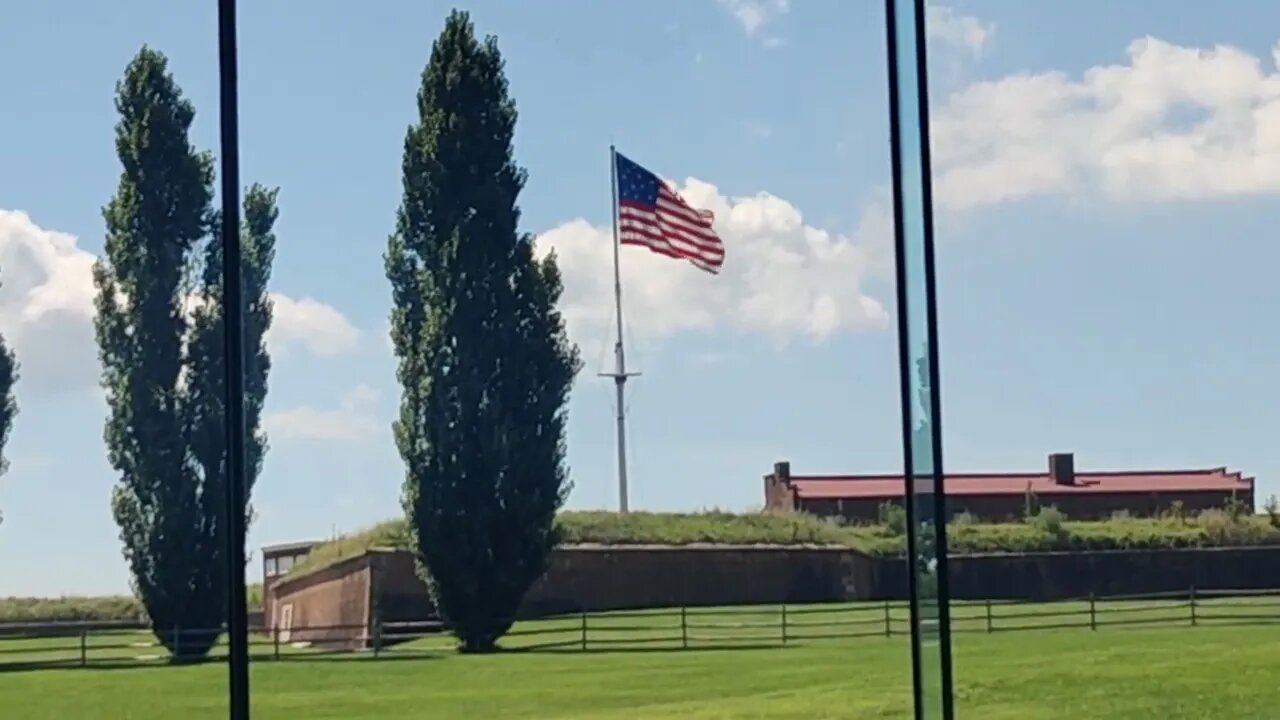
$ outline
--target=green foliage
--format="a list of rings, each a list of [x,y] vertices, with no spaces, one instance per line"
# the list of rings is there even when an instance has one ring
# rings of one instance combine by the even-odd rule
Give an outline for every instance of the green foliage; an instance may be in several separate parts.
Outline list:
[[[1280,529],[1280,503],[1274,494],[1267,498],[1264,508],[1270,524],[1272,528]]]
[[[18,363],[13,352],[7,345],[4,338],[0,335],[0,476],[8,469],[8,462],[3,453],[8,441],[18,410],[14,389],[18,376]]]
[[[1244,502],[1240,500],[1236,492],[1233,490],[1231,495],[1224,505],[1224,510],[1231,518],[1233,522],[1238,522],[1251,512]]]
[[[48,623],[93,621],[98,622],[146,622],[146,610],[135,597],[119,596],[10,597],[0,598],[0,624],[11,623]],[[252,584],[247,587],[248,604],[250,608],[262,608],[262,584]]]
[[[549,554],[558,541],[554,520],[569,488],[564,439],[568,393],[580,365],[556,306],[563,288],[554,256],[536,260],[531,237],[518,231],[517,198],[526,176],[511,158],[516,116],[495,38],[477,41],[468,14],[454,11],[434,46],[418,94],[419,120],[407,130],[403,159],[403,197],[384,260],[393,298],[391,332],[402,390],[401,412],[394,428],[397,446],[407,468],[403,500],[412,541],[438,609],[459,635],[463,651],[488,651],[506,631],[527,589],[545,570]]]
[[[884,525],[842,525],[801,513],[734,513],[715,511],[691,513],[618,513],[595,511],[564,511],[557,518],[558,531],[566,544],[641,545],[681,546],[695,544],[754,545],[818,545],[851,547],[874,555],[889,556],[905,554],[905,534],[896,534]],[[1262,518],[1245,517],[1234,523],[1224,510],[1210,510],[1190,520],[1128,518],[1099,521],[1070,521],[1054,508],[1044,508],[1042,518],[1029,523],[949,522],[948,527],[949,552],[959,554],[1071,550],[1166,549],[1215,546],[1280,545],[1280,531]],[[393,520],[319,546],[291,574],[305,573],[344,558],[356,556],[373,547],[403,549],[410,547],[409,534],[403,520]]]
[[[1031,526],[1041,532],[1056,538],[1063,538],[1066,533],[1065,527],[1066,515],[1053,506],[1041,507],[1036,515],[1030,519]]]
[[[880,524],[884,526],[891,535],[898,536],[906,535],[907,527],[907,515],[905,507],[900,503],[886,502],[880,505],[878,509],[878,516]]]
[[[210,154],[196,151],[187,138],[196,112],[175,83],[163,54],[144,47],[129,65],[117,87],[116,150],[122,166],[118,190],[103,211],[107,229],[103,258],[93,268],[96,297],[95,332],[103,368],[102,379],[109,410],[105,433],[109,461],[120,477],[112,495],[112,507],[138,596],[161,643],[175,644],[171,627],[217,628],[225,621],[227,560],[224,554],[225,440],[225,367],[222,362],[223,318],[218,217],[212,210],[213,163]],[[244,267],[247,419],[249,438],[247,482],[253,483],[265,447],[258,427],[268,365],[263,339],[271,317],[265,288],[273,251],[274,193],[255,188],[246,196],[245,263]],[[182,660],[205,656],[216,638],[207,636],[177,637]]]

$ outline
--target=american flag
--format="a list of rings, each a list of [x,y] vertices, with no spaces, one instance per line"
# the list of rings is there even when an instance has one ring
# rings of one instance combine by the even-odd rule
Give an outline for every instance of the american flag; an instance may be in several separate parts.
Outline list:
[[[619,234],[620,244],[648,247],[653,252],[677,259],[685,259],[704,271],[717,274],[724,262],[724,245],[712,228],[713,214],[709,211],[694,209],[654,174],[619,153],[615,153]]]

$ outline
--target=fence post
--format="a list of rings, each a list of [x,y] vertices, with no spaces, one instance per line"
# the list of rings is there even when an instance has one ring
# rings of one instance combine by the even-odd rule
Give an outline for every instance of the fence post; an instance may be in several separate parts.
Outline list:
[[[272,630],[273,646],[273,657],[277,662],[280,658],[280,630],[278,626],[273,626]]]
[[[175,625],[172,630],[171,641],[173,648],[170,655],[176,660],[181,660],[181,636],[178,627]]]
[[[1095,594],[1091,592],[1089,596],[1090,628],[1092,632],[1097,630],[1096,617]]]
[[[373,623],[373,650],[374,658],[378,658],[380,654],[382,642],[382,625],[379,617],[375,617]]]
[[[1190,622],[1193,627],[1198,624],[1197,614],[1196,612],[1197,602],[1196,589],[1194,585],[1190,589]]]
[[[687,611],[686,607],[682,605],[680,609],[680,616],[682,639],[682,649],[688,649],[688,636],[687,615]]]
[[[986,597],[985,602],[986,630],[989,635],[993,632],[993,616],[991,599]]]
[[[781,607],[781,640],[783,645],[787,645],[788,641],[787,616],[787,607],[784,603]]]
[[[588,647],[588,631],[587,614],[584,610],[581,614],[581,649],[585,651]]]
[[[885,637],[890,637],[892,633],[891,626],[891,617],[890,602],[887,598],[884,602],[884,604]]]
[[[86,629],[82,629],[80,633],[80,655],[81,667],[87,667],[87,636],[88,632]]]

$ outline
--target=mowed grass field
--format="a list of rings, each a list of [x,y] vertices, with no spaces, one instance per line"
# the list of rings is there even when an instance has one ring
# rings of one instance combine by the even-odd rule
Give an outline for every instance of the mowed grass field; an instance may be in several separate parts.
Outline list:
[[[251,667],[255,719],[292,720],[303,718],[520,718],[708,720],[714,718],[910,718],[910,673],[905,611],[891,608],[892,638],[877,633],[883,607],[858,605],[789,612],[787,646],[780,645],[780,608],[689,610],[682,625],[677,611],[589,617],[588,650],[514,651],[491,656],[458,656],[444,649],[445,638],[432,638],[394,647],[375,660],[366,653],[321,656],[290,647],[280,662],[269,660],[270,644],[254,647],[264,657]],[[985,633],[987,610],[984,604],[957,606],[954,656],[958,717],[991,719],[1182,718],[1200,720],[1280,717],[1280,623],[1280,608],[1273,599],[1209,601],[1197,608],[1197,627],[1190,627],[1189,604],[1175,601],[1097,604],[1098,632],[1089,631],[1088,603],[992,606],[995,633]],[[182,667],[155,665],[0,671],[0,717],[41,719],[88,718],[139,720],[224,718],[227,669],[221,663]],[[581,632],[578,620],[568,619],[518,625],[508,647],[560,642],[572,647]],[[89,648],[92,661],[155,656],[145,636],[118,636]],[[32,652],[78,656],[79,638],[52,640],[67,646],[48,650],[50,640],[0,640],[0,665]],[[867,633],[862,637],[821,640],[837,621],[845,632]],[[1065,629],[1017,629],[1059,624],[1074,625]]]
[[[772,649],[550,653],[514,653],[485,657],[414,657],[406,660],[321,659],[255,663],[252,673],[254,717],[270,720],[309,718],[457,718],[462,719],[519,718],[699,720],[724,719],[909,718],[909,655],[904,637],[836,641]],[[1070,630],[958,636],[955,649],[958,716],[991,720],[1181,718],[1189,720],[1275,718],[1280,700],[1280,628],[1125,629],[1093,633]],[[6,719],[92,718],[134,720],[225,718],[225,667],[211,664],[193,667],[69,670],[0,673],[0,707]]]

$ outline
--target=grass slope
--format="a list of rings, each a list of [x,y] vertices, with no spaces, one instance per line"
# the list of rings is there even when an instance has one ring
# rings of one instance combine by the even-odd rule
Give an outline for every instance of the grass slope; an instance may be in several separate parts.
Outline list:
[[[905,552],[905,539],[900,531],[885,525],[844,525],[803,514],[701,512],[697,513],[628,513],[568,511],[558,517],[566,542],[609,545],[640,544],[686,545],[701,544],[837,545],[855,548],[873,555],[898,555]],[[1066,550],[1153,549],[1217,546],[1280,545],[1280,529],[1265,516],[1244,516],[1236,518],[1221,510],[1210,510],[1196,517],[1122,518],[1097,522],[1052,522],[994,523],[954,522],[948,525],[949,550],[956,554]],[[291,572],[302,574],[360,554],[371,547],[408,548],[408,536],[403,520],[391,520],[320,545]]]
[[[335,659],[255,664],[251,673],[255,719],[342,718],[354,720],[394,717],[468,718],[556,718],[568,720],[708,720],[717,719],[800,720],[846,718],[904,719],[910,717],[908,643],[900,636],[758,650],[521,654],[443,657],[400,660]],[[955,648],[957,715],[992,720],[1053,720],[1154,718],[1204,720],[1275,717],[1274,677],[1280,674],[1280,627],[1045,632],[957,636]],[[226,668],[215,664],[192,667],[0,673],[0,705],[7,720],[58,720],[75,717],[121,720],[215,719],[225,717]]]

